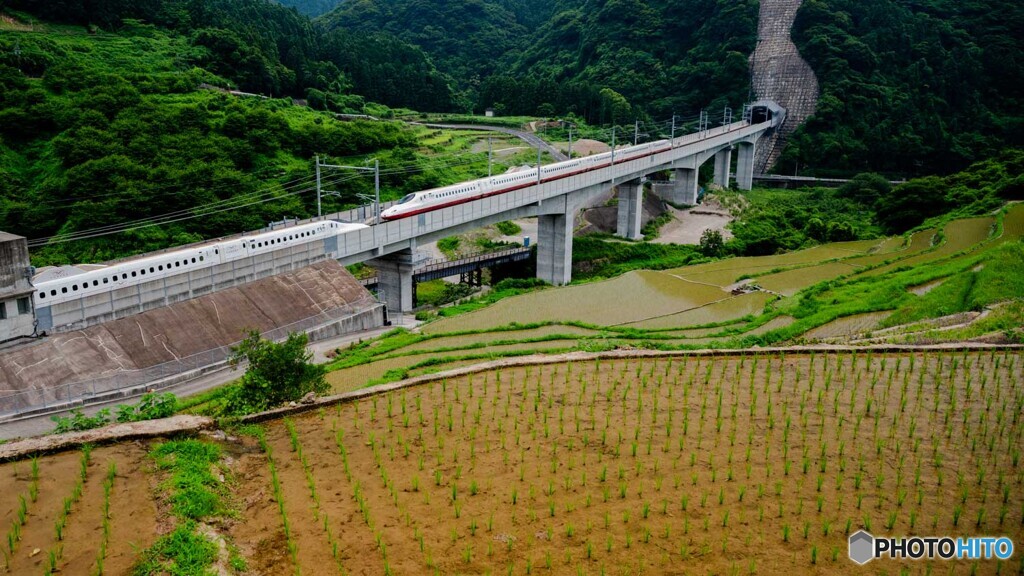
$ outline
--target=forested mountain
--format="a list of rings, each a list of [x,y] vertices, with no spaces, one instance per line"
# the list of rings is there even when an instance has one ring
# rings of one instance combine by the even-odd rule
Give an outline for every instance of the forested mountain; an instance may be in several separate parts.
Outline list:
[[[817,112],[784,153],[783,170],[799,160],[801,165],[847,173],[860,170],[886,171],[895,174],[948,173],[1008,146],[1024,146],[1024,44],[1020,43],[1024,22],[1024,2],[1003,0],[919,0],[912,2],[896,0],[807,0],[798,14],[793,38],[818,76],[823,91]]]
[[[339,5],[340,0],[277,0],[282,5],[295,8],[298,12],[311,18],[327,13]]]
[[[702,107],[718,111],[726,103],[736,106],[750,98],[747,61],[756,40],[758,2],[750,0],[553,0],[541,4],[517,0],[348,0],[322,19],[332,27],[356,30],[383,29],[425,50],[454,80],[477,111],[493,105],[502,113],[555,115],[574,112],[593,123],[622,122],[644,114],[663,118],[674,112],[691,115]],[[1024,51],[1019,36],[1024,27],[1024,3],[1002,0],[805,0],[792,36],[818,76],[823,91],[818,113],[791,141],[778,169],[791,172],[796,165],[824,174],[849,174],[871,169],[901,175],[954,171],[1003,147],[1024,145]]]
[[[422,48],[430,54],[441,69],[452,75],[463,87],[473,89],[482,79],[502,70],[502,61],[515,60],[515,55],[530,41],[534,28],[545,20],[555,2],[541,2],[537,0],[448,0],[444,1],[400,0],[345,0],[338,8],[320,19],[328,28],[361,31],[383,31]]]
[[[663,116],[728,103],[739,106],[750,92],[746,60],[756,41],[757,1],[714,0],[475,0],[348,0],[320,20],[332,28],[352,30],[384,30],[426,50],[442,70],[452,75],[478,111],[493,106],[505,114],[576,113],[591,122],[612,122],[614,110],[620,111],[615,121],[630,121],[639,113]]]
[[[421,50],[385,34],[353,32],[327,32],[293,10],[267,0],[55,0],[44,2],[33,0],[6,0],[7,5],[47,21],[96,26],[103,30],[118,30],[126,19],[138,20],[180,33],[189,39],[189,47],[181,56],[183,65],[196,65],[222,76],[242,90],[269,95],[305,96],[309,90],[338,95],[354,92],[390,106],[419,108],[433,110],[449,110],[455,108],[455,99],[447,78],[439,73]],[[364,70],[378,66],[378,72],[368,76]],[[345,99],[339,99],[336,107],[345,108]]]

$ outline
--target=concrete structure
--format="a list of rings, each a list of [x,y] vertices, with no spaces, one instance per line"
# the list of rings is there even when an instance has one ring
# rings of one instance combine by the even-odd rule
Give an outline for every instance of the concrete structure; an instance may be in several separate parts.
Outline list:
[[[70,333],[58,334],[0,354],[0,418],[21,412],[72,406],[88,401],[119,398],[194,378],[206,371],[223,366],[232,347],[252,329],[271,339],[283,339],[291,332],[307,332],[312,340],[379,327],[384,323],[384,308],[337,261],[325,260],[311,266],[245,284]]]
[[[802,58],[791,39],[791,29],[802,0],[761,0],[758,33],[758,42],[750,60],[752,87],[757,98],[776,102],[787,110],[786,120],[777,131],[769,135],[763,145],[758,147],[756,157],[756,171],[762,173],[770,170],[781,154],[788,136],[815,112],[819,94],[819,86],[814,72]]]
[[[643,238],[641,231],[642,224],[641,219],[643,202],[644,182],[640,179],[618,184],[618,210],[617,235],[627,239],[638,240]]]
[[[181,273],[94,295],[46,306],[37,306],[38,326],[40,331],[63,332],[80,329],[155,309],[252,282],[256,280],[297,270],[337,255],[334,237],[326,241],[296,246],[287,246],[240,260],[191,270],[182,269]],[[55,275],[67,276],[82,271],[71,266],[42,270],[35,278],[36,283],[51,279]]]
[[[22,337],[31,336],[34,332],[35,317],[32,294],[33,289],[30,283],[31,270],[26,238],[0,231],[0,343]]]
[[[652,182],[652,188],[654,193],[668,203],[678,207],[696,205],[699,191],[698,176],[698,168],[689,168],[677,167],[671,171],[671,179],[667,182]]]
[[[720,150],[715,154],[714,175],[713,182],[717,185],[723,188],[728,188],[730,180],[731,167],[732,161],[732,146]]]
[[[639,237],[638,209],[642,191],[636,184],[647,175],[666,170],[675,171],[678,183],[681,174],[687,197],[695,199],[696,172],[705,161],[715,156],[718,177],[716,181],[728,186],[732,150],[737,149],[739,158],[737,182],[741,188],[749,189],[753,178],[753,162],[748,161],[762,135],[772,130],[785,119],[785,111],[773,103],[761,102],[754,104],[771,109],[770,118],[756,124],[744,121],[677,138],[670,149],[650,156],[616,163],[611,166],[502,194],[389,222],[338,237],[339,260],[344,264],[375,260],[375,265],[388,255],[402,252],[386,274],[381,276],[379,286],[390,311],[406,311],[411,309],[412,266],[403,265],[403,258],[409,258],[419,243],[425,243],[502,221],[528,217],[538,217],[537,277],[557,285],[568,283],[571,279],[572,233],[575,227],[575,214],[582,206],[608,192],[611,187],[620,185],[620,223],[618,234],[624,237]]]
[[[278,274],[289,272],[329,258],[348,264],[370,261],[380,270],[378,289],[389,309],[398,313],[413,309],[413,272],[417,245],[498,222],[527,217],[538,217],[538,277],[557,286],[571,281],[572,261],[572,240],[577,210],[619,186],[619,236],[641,238],[640,221],[643,192],[640,181],[650,174],[670,170],[684,183],[683,197],[695,199],[696,172],[703,163],[715,155],[719,182],[728,185],[731,150],[738,146],[743,159],[756,149],[758,138],[781,123],[786,113],[772,103],[759,103],[766,111],[754,125],[747,120],[677,138],[658,153],[616,161],[609,165],[480,199],[326,237],[322,242],[272,248],[255,256],[177,272],[145,282],[38,307],[39,329],[54,332],[74,330],[160,308]],[[739,166],[739,186],[749,188],[752,178],[753,162],[742,160]],[[282,227],[279,234],[287,235],[288,227]],[[358,209],[346,215],[358,215]]]

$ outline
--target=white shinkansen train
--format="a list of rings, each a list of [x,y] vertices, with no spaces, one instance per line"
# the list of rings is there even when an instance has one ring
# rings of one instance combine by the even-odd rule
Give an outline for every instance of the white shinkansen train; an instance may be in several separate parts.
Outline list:
[[[300,246],[316,242],[354,230],[368,228],[361,224],[350,224],[333,221],[322,221],[234,239],[127,261],[67,277],[36,283],[34,296],[37,309],[167,277],[275,251],[288,246]]]
[[[537,184],[538,177],[536,169],[500,175],[464,183],[408,194],[396,204],[381,213],[381,218],[386,221],[399,219],[516,190]],[[612,162],[612,152],[604,153],[542,166],[540,170],[540,182],[549,182],[610,166]],[[614,160],[616,164],[659,153],[669,150],[672,146],[670,140],[660,140],[615,151]]]

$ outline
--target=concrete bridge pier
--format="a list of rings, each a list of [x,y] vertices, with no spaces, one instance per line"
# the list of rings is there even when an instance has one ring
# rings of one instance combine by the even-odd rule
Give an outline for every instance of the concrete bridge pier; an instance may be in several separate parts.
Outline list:
[[[685,205],[690,206],[696,205],[699,188],[698,183],[698,170],[693,168],[673,168],[674,178],[671,182],[657,182],[653,184],[653,190],[662,200],[677,206]]]
[[[638,240],[643,237],[641,231],[643,200],[643,185],[639,179],[618,184],[618,213],[616,235],[627,239]]]
[[[574,220],[574,210],[568,210],[561,213],[538,215],[537,263],[536,268],[536,276],[542,280],[554,285],[565,285],[571,281]]]
[[[756,141],[739,143],[737,147],[737,155],[736,178],[739,190],[751,190],[752,186],[756,151]]]
[[[409,312],[416,306],[414,301],[415,287],[413,279],[413,272],[416,261],[415,254],[412,249],[405,249],[383,257],[366,262],[378,271],[378,299],[385,303],[389,312]]]
[[[732,146],[721,150],[715,154],[714,183],[724,188],[729,188],[730,173],[732,160]]]

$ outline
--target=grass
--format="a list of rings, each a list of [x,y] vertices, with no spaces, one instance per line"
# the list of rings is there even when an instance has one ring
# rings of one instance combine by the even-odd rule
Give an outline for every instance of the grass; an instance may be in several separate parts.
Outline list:
[[[500,233],[506,236],[514,236],[519,234],[522,232],[522,228],[516,223],[509,221],[504,221],[496,223],[495,227]]]
[[[174,576],[204,576],[217,557],[217,545],[199,531],[199,523],[228,513],[223,501],[225,487],[212,472],[220,468],[221,451],[217,445],[196,440],[188,439],[169,441],[156,446],[151,453],[159,470],[169,475],[161,486],[171,504],[171,512],[179,521],[173,532],[162,537],[143,552],[133,570],[133,576],[154,576],[160,574],[170,574]]]

